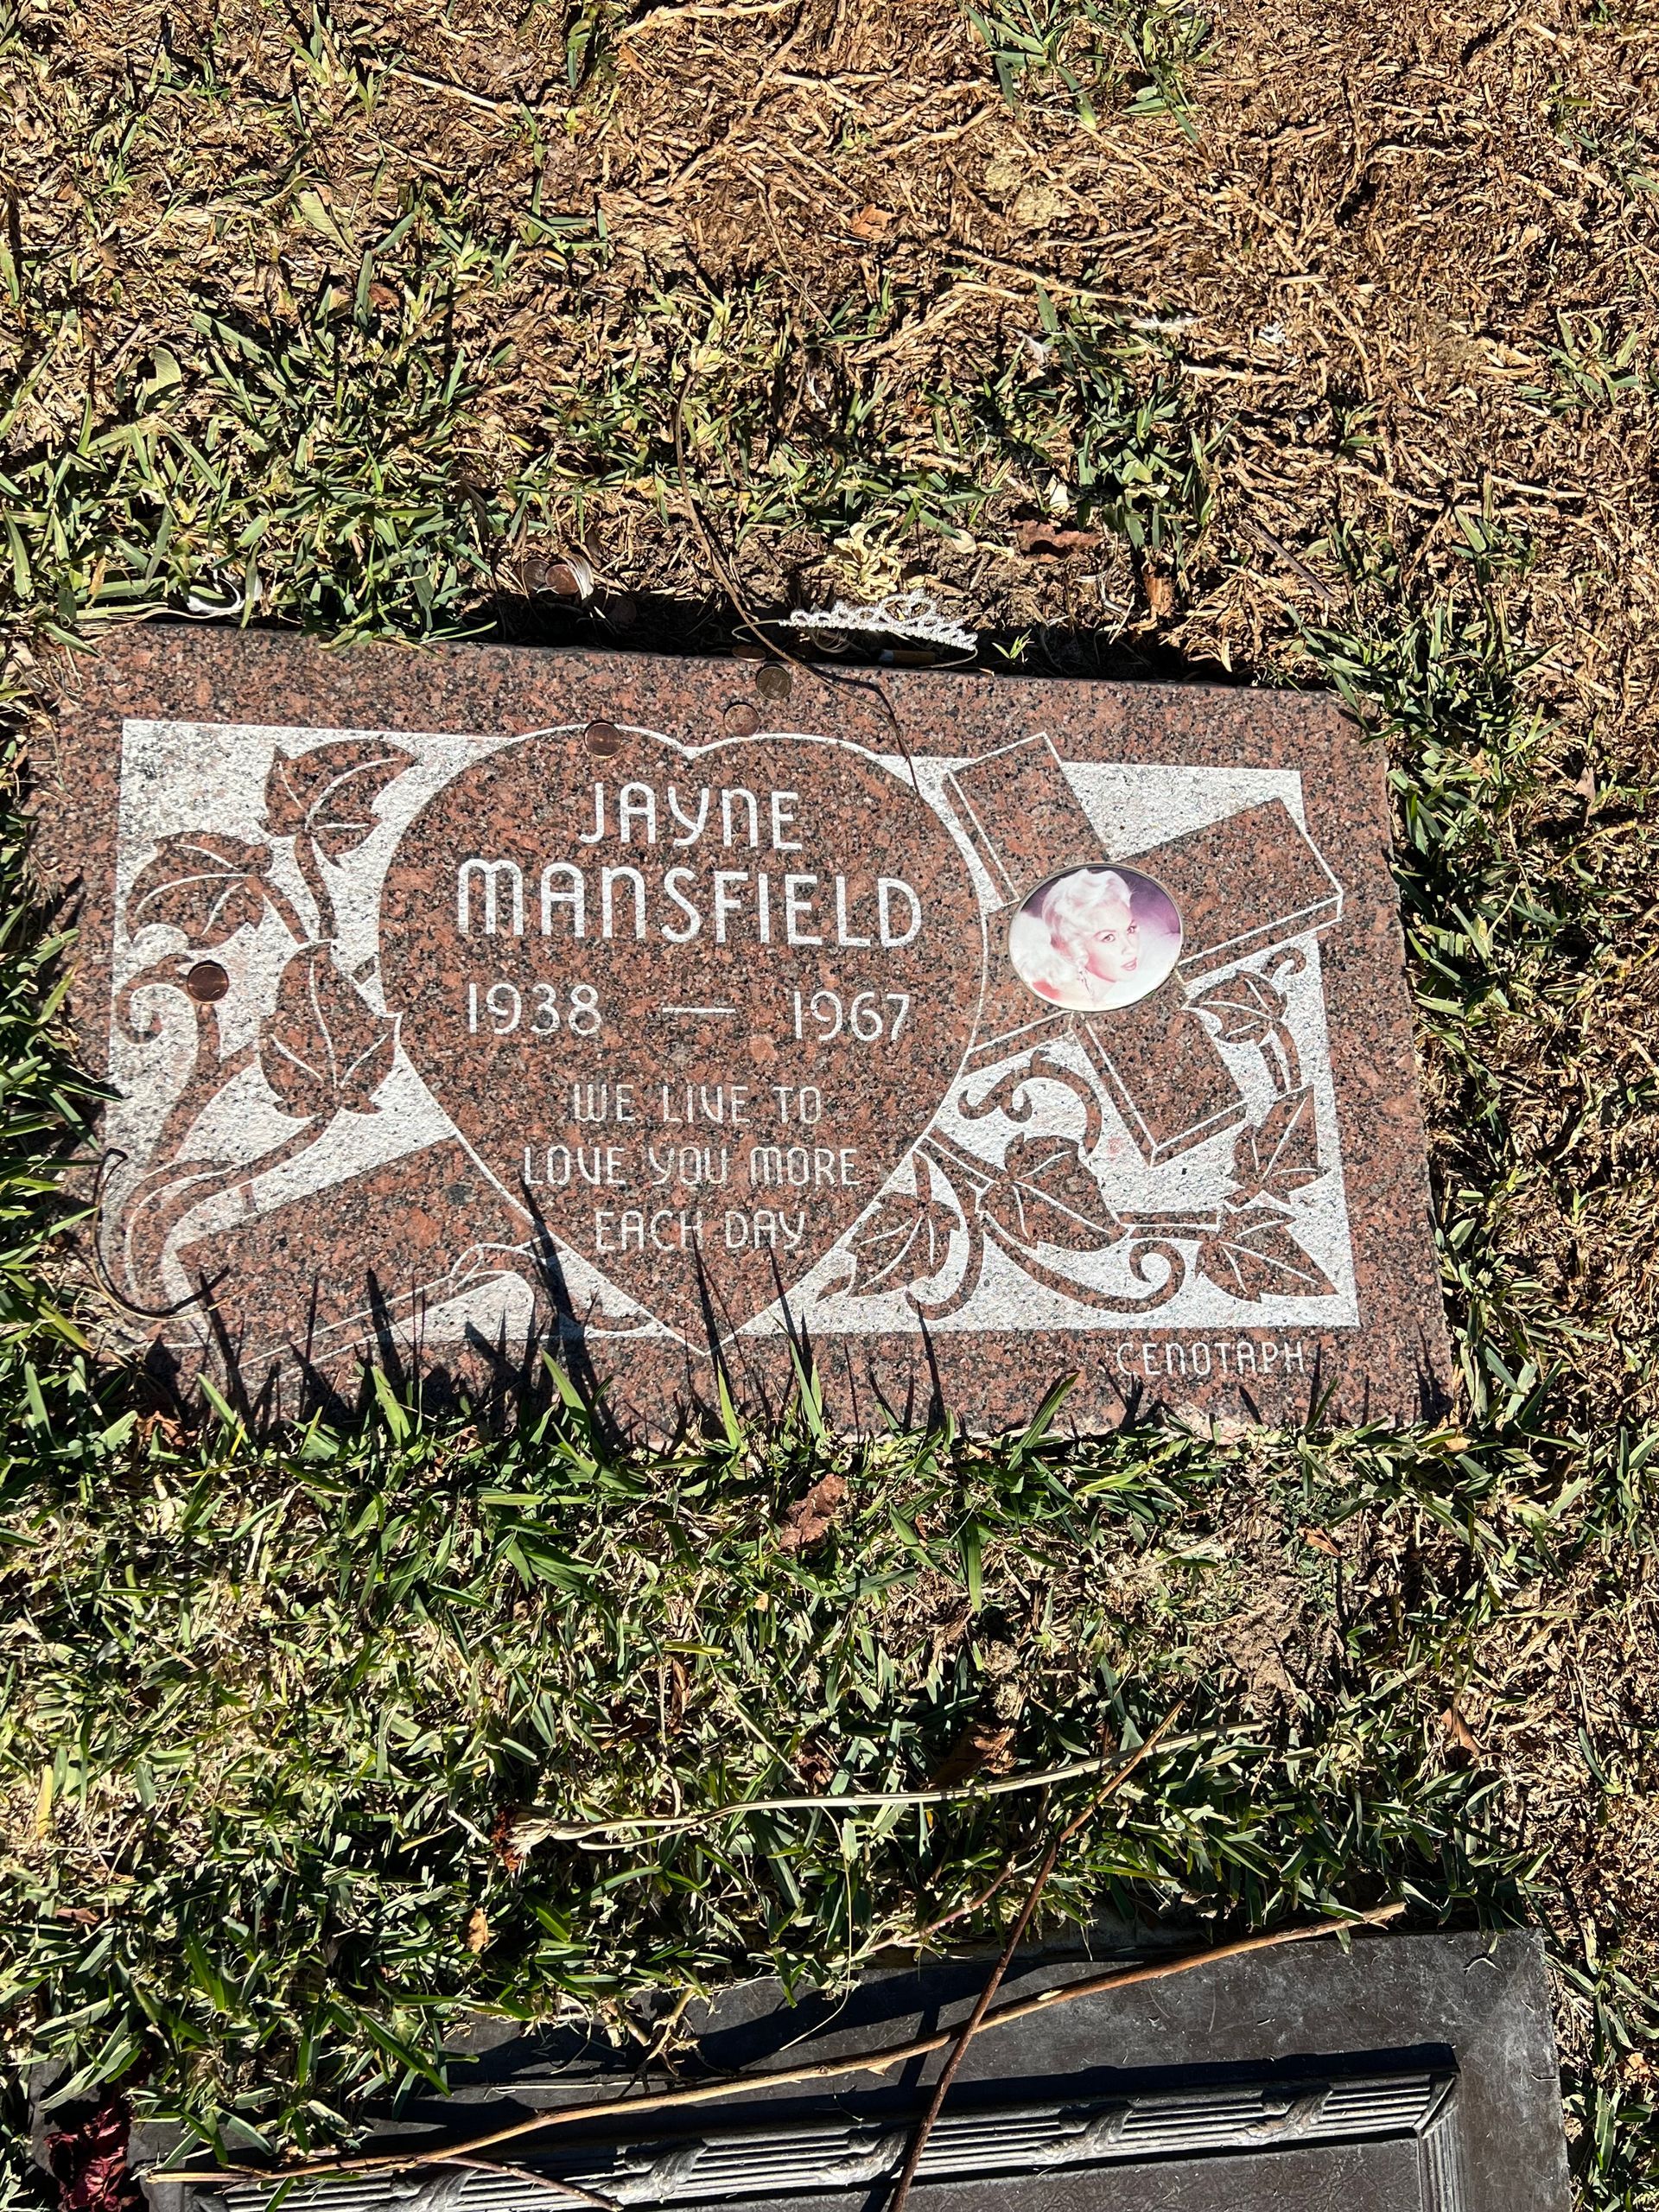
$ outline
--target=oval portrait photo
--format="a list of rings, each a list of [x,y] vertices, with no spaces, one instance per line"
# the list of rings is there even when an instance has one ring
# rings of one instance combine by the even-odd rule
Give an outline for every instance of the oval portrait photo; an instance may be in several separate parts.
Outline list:
[[[1182,948],[1182,924],[1175,903],[1155,880],[1127,865],[1076,868],[1040,885],[1023,902],[1011,924],[1008,950],[1016,973],[1036,995],[1058,1007],[1084,1010],[1106,1009],[1130,1005],[1154,990],[1173,969]]]

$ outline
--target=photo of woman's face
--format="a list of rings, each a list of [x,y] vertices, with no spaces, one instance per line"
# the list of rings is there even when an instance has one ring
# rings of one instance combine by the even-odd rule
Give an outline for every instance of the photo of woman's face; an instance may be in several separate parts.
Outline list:
[[[1021,905],[1010,927],[1009,949],[1015,971],[1037,995],[1057,1006],[1090,1010],[1126,1006],[1147,995],[1166,978],[1179,956],[1182,935],[1179,914],[1167,893],[1154,880],[1128,866],[1075,868],[1039,886]]]

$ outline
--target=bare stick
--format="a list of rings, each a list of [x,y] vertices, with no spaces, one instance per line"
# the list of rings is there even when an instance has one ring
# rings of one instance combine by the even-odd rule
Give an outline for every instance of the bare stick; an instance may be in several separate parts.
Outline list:
[[[1001,1953],[961,2030],[941,2070],[929,2105],[912,2135],[888,2212],[904,2212],[923,2153],[971,2042],[982,2024],[1031,1922],[1064,1846],[1149,1754],[1173,1722],[1172,1713],[1108,1780],[1084,1810],[1058,1832],[1043,1856]]]
[[[835,692],[843,690],[866,693],[874,698],[890,727],[918,793],[921,787],[899,719],[884,688],[877,682],[843,672],[833,674],[815,664],[803,659],[779,640],[767,637],[752,613],[734,574],[715,543],[691,488],[686,458],[683,421],[685,401],[698,372],[694,365],[687,368],[672,409],[671,423],[681,492],[689,517],[717,579],[725,591],[743,627],[758,645]]]
[[[689,2108],[753,2090],[862,2074],[883,2074],[946,2047],[955,2039],[956,2030],[944,2030],[881,2051],[720,2080],[684,2088],[635,2097],[613,2097],[531,2116],[466,2141],[447,2152],[391,2152],[315,2162],[274,2169],[236,2165],[202,2170],[146,2168],[144,2178],[204,2183],[249,2179],[274,2184],[375,2172],[410,2171],[480,2152],[556,2126],[645,2113]],[[1057,2005],[1157,1981],[1256,1952],[1386,1923],[1408,1909],[1402,1900],[1367,1910],[1249,1938],[1155,1963],[1096,1975],[1038,1993],[989,2012],[981,2024],[981,2032],[1015,2023]]]
[[[515,1847],[524,1851],[547,1840],[582,1846],[625,1831],[676,1834],[725,1819],[774,1812],[842,1812],[966,1802],[1033,1789],[1100,1773],[1115,1764],[1116,1753],[1047,1770],[974,1782],[959,1786],[907,1791],[784,1796],[742,1801],[683,1815],[628,1815],[592,1822],[558,1822],[539,1818],[532,1808],[513,1826]],[[1198,1733],[1170,1740],[1168,1750],[1188,1748],[1206,1739]],[[1144,1754],[1144,1745],[1123,1772],[1128,1773]]]
[[[439,2162],[470,2170],[522,2180],[534,2186],[595,2208],[601,2212],[616,2212],[618,2200],[598,2194],[567,2180],[546,2175],[524,2167],[456,2153]]]
[[[621,26],[617,35],[619,44],[626,42],[675,20],[719,19],[778,14],[789,3],[789,0],[734,0],[734,4],[663,4],[650,9],[639,17]]]
[[[1064,1838],[1057,1834],[1046,1850],[1001,1955],[957,2037],[937,2081],[930,2104],[913,2132],[888,2212],[903,2212],[924,2151],[972,2038],[982,2024],[1028,1925],[1058,1857]]]
[[[861,1959],[882,1949],[919,1949],[925,1948],[942,1929],[979,1911],[995,1897],[1015,1874],[1018,1852],[1008,1854],[993,1880],[972,1897],[932,1921],[902,1936],[893,1936],[868,1942],[857,1956]]]

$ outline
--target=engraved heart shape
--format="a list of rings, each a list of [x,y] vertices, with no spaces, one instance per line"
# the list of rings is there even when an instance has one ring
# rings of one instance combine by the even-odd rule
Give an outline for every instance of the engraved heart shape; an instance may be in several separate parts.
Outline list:
[[[585,728],[531,737],[489,753],[445,785],[409,826],[389,868],[382,906],[382,974],[408,1055],[477,1160],[513,1205],[690,1344],[731,1334],[800,1281],[866,1210],[944,1100],[974,1031],[983,969],[982,926],[968,867],[944,821],[903,774],[840,741],[768,735],[693,749],[626,728],[591,747]]]

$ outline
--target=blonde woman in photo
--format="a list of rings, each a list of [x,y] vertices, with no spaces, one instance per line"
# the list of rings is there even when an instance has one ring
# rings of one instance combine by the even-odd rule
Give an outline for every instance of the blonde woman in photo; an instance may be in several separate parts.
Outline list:
[[[1179,923],[1171,910],[1173,931],[1154,925],[1144,931],[1135,911],[1133,892],[1124,875],[1111,868],[1081,868],[1042,887],[1016,916],[1010,934],[1010,953],[1017,973],[1040,996],[1056,1005],[1083,1009],[1100,1009],[1125,1005],[1143,995],[1168,973],[1179,944]]]

